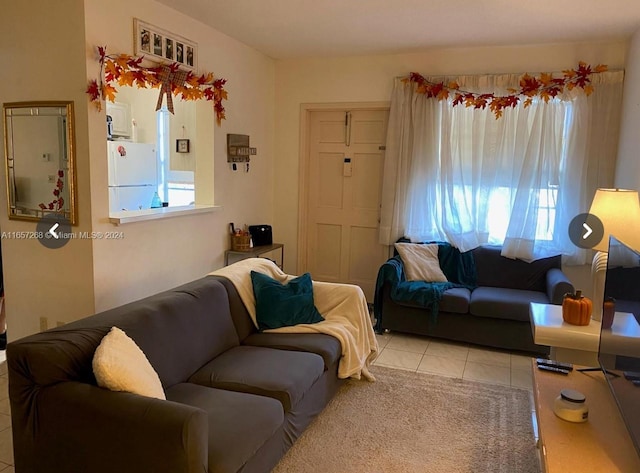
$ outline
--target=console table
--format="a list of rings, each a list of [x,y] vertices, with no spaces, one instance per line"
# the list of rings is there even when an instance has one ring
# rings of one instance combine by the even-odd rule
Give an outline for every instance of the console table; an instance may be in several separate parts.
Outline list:
[[[233,262],[253,257],[257,257],[275,250],[280,250],[280,261],[278,265],[280,269],[284,269],[284,244],[280,243],[275,243],[268,245],[256,246],[247,250],[225,250],[224,266],[229,266],[229,257],[232,256],[235,261]]]
[[[533,389],[539,438],[539,447],[543,469],[547,473],[618,473],[640,472],[640,458],[635,448],[602,372],[577,372],[578,366],[567,376],[541,371],[533,359]],[[571,423],[558,418],[553,412],[553,401],[565,387],[574,389],[584,394],[589,408],[589,420],[584,423]]]

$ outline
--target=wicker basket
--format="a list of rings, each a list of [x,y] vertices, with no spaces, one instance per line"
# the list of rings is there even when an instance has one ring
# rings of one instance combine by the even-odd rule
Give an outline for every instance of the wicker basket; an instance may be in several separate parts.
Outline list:
[[[251,237],[250,235],[232,235],[231,240],[231,244],[232,250],[237,251],[246,251],[250,249],[250,245]]]

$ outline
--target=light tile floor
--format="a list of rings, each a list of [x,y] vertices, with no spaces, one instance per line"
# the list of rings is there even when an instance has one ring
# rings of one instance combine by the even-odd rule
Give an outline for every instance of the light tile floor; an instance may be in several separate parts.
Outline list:
[[[376,335],[380,348],[380,354],[373,364],[389,367],[471,380],[532,390],[531,358],[525,355],[481,348],[474,346],[417,336],[387,333],[382,335]],[[0,351],[0,473],[14,473],[12,436],[8,394],[8,383],[5,351]]]
[[[522,354],[482,348],[475,346],[424,337],[394,333],[376,334],[381,351],[373,364],[383,366],[483,382],[532,390],[531,357]]]

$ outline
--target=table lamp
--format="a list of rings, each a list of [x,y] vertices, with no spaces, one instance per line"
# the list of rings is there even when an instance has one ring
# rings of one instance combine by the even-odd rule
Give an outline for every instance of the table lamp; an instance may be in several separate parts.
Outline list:
[[[601,321],[605,279],[608,259],[607,254],[610,234],[614,236],[623,242],[635,248],[640,244],[640,205],[638,191],[619,189],[605,189],[599,188],[596,192],[589,213],[598,217],[602,222],[604,229],[603,239],[593,248],[596,252],[593,259],[591,271],[593,287],[593,312],[592,319]]]

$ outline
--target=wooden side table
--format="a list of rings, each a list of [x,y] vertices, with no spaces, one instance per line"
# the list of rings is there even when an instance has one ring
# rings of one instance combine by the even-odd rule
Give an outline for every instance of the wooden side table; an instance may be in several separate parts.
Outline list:
[[[579,366],[574,366],[574,370],[567,376],[541,371],[533,359],[533,389],[539,438],[539,446],[543,468],[546,473],[625,473],[640,472],[640,458],[635,448],[602,372],[578,372]],[[564,388],[574,389],[584,394],[589,408],[589,420],[584,423],[572,423],[559,418],[553,412],[553,402]]]
[[[232,256],[235,261],[233,262],[253,257],[257,257],[275,250],[280,250],[280,262],[278,265],[282,270],[284,267],[284,244],[280,243],[275,243],[268,245],[256,246],[247,250],[226,250],[224,262],[225,266],[229,265],[230,256]]]

